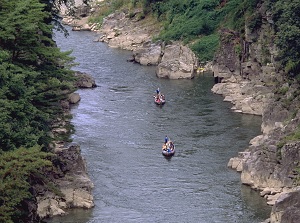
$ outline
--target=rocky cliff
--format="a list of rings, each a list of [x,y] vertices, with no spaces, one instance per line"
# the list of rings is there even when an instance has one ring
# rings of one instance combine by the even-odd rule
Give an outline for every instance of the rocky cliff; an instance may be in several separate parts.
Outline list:
[[[262,116],[261,134],[250,141],[250,146],[229,161],[228,165],[241,173],[241,182],[259,191],[273,207],[269,222],[273,223],[286,222],[298,222],[294,220],[299,218],[299,203],[298,199],[300,191],[298,187],[299,171],[299,154],[298,127],[300,123],[299,100],[298,92],[299,86],[295,81],[288,80],[283,72],[277,69],[276,57],[277,53],[276,47],[273,43],[274,34],[272,16],[271,12],[267,11],[263,4],[256,8],[262,19],[262,25],[254,30],[249,30],[246,23],[245,35],[241,36],[233,31],[225,29],[221,30],[221,46],[213,64],[213,71],[217,83],[211,90],[215,93],[224,95],[224,100],[232,102],[234,111]]]
[[[63,215],[67,213],[68,209],[73,208],[92,208],[94,205],[92,190],[94,186],[89,177],[85,161],[81,154],[81,150],[79,145],[66,143],[65,141],[54,141],[52,148],[54,156],[52,157],[53,169],[46,169],[44,175],[47,180],[44,182],[36,182],[33,188],[36,199],[36,203],[30,212],[37,215],[39,219],[43,219],[57,215]],[[70,135],[68,120],[58,120],[52,124],[52,134],[54,138],[59,138],[63,135]],[[90,75],[79,72],[74,72],[77,79],[75,86],[79,88],[91,88],[96,87],[95,80]],[[61,104],[66,114],[69,114],[72,104],[77,104],[80,100],[80,95],[77,93],[73,93],[65,100],[61,101]]]

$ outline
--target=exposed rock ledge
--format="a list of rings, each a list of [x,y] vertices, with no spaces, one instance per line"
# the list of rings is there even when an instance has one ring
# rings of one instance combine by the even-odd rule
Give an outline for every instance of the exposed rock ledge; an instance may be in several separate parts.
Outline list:
[[[57,148],[56,147],[55,152],[57,156],[56,161],[57,166],[57,170],[53,183],[57,185],[61,193],[56,194],[47,190],[42,196],[37,196],[37,200],[38,204],[37,211],[38,215],[42,218],[51,217],[57,215],[61,215],[66,214],[68,208],[92,208],[94,205],[92,193],[93,184],[87,174],[86,165],[84,160],[80,152],[80,147],[77,145],[73,145],[69,147]]]
[[[132,60],[143,65],[157,65],[156,73],[157,77],[173,79],[190,79],[194,77],[196,69],[198,68],[198,61],[194,53],[187,47],[178,42],[173,42],[170,46],[160,42],[153,43],[152,40],[153,36],[157,35],[159,31],[156,24],[148,18],[141,20],[139,20],[134,17],[130,19],[126,13],[121,11],[122,12],[115,12],[104,19],[101,29],[99,30],[102,35],[98,41],[106,42],[111,47],[120,48],[133,51],[133,58]],[[136,15],[137,17],[140,11],[136,11]]]
[[[75,144],[67,145],[62,141],[56,141],[53,145],[53,151],[55,155],[52,161],[55,167],[55,168],[45,173],[50,180],[53,187],[51,191],[48,190],[49,184],[45,189],[45,186],[38,184],[34,186],[36,192],[37,208],[37,214],[41,219],[55,216],[67,214],[67,210],[71,208],[92,208],[94,205],[92,190],[94,186],[88,175],[85,161],[81,154],[80,146]],[[75,75],[77,79],[75,86],[79,88],[90,88],[97,87],[94,78],[87,74],[76,71]],[[68,131],[66,127],[68,121],[57,120],[57,122],[53,124],[52,129],[53,136],[58,136],[64,134],[68,134]],[[70,94],[67,100],[61,102],[62,105],[67,115],[70,111],[71,105],[80,102],[80,96],[77,92]]]
[[[178,79],[191,79],[194,77],[198,67],[198,60],[194,53],[190,49],[179,42],[174,42],[168,46],[161,42],[152,43],[152,38],[159,33],[159,28],[157,24],[149,18],[147,18],[140,20],[139,18],[140,10],[135,10],[135,16],[129,18],[128,12],[120,11],[111,14],[104,19],[100,29],[96,29],[97,24],[87,25],[88,16],[82,17],[79,19],[75,19],[68,17],[64,18],[63,22],[68,25],[73,26],[73,30],[91,30],[99,33],[99,37],[96,41],[106,42],[110,47],[123,49],[133,51],[133,57],[128,60],[133,61],[145,65],[153,65],[157,66],[156,73],[157,77],[161,78]],[[88,14],[91,14],[91,11],[97,10],[97,8],[91,8]]]
[[[273,96],[272,90],[261,83],[257,83],[247,80],[237,80],[235,76],[232,76],[228,79],[223,79],[221,83],[218,83],[213,86],[212,91],[213,93],[220,94],[224,96],[224,100],[232,103],[233,105],[232,110],[236,112],[248,114],[260,115],[261,116],[264,110],[267,103]]]
[[[262,116],[261,134],[250,141],[250,146],[233,158],[229,160],[228,167],[235,169],[241,173],[241,182],[260,192],[261,196],[265,198],[268,204],[272,206],[271,217],[264,222],[277,223],[290,223],[299,222],[300,210],[299,212],[300,205],[299,201],[300,191],[299,187],[295,187],[299,182],[300,176],[299,172],[300,148],[300,141],[295,137],[291,137],[295,141],[286,141],[286,136],[295,136],[295,132],[299,132],[300,121],[299,100],[298,93],[299,85],[296,81],[292,82],[284,79],[285,75],[276,69],[276,48],[272,43],[269,45],[263,45],[266,38],[270,38],[270,30],[274,26],[267,21],[263,19],[263,24],[261,30],[256,30],[256,41],[252,41],[251,37],[251,33],[246,32],[244,39],[240,42],[242,46],[247,46],[243,50],[242,54],[238,54],[235,47],[234,40],[239,40],[240,37],[230,30],[221,30],[221,49],[216,56],[213,66],[213,72],[217,83],[212,90],[213,92],[224,96],[224,100],[233,103],[233,111]],[[266,64],[262,51],[263,47],[268,48],[270,55],[267,59],[271,62]],[[258,11],[262,14],[262,18],[267,18],[265,8],[261,7]]]

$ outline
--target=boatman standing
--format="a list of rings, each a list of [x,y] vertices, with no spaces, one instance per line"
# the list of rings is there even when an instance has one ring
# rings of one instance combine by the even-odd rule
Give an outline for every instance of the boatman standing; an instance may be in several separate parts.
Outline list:
[[[165,137],[165,144],[167,144],[168,140],[167,134]]]

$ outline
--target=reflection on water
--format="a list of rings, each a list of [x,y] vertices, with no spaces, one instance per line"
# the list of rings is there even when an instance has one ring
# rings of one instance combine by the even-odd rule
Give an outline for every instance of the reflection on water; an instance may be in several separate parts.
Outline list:
[[[62,217],[57,216],[51,219],[47,219],[47,222],[58,223],[80,223],[89,222],[89,221],[92,217],[93,209],[73,209],[68,211],[68,214]],[[77,217],[74,217],[75,216]]]
[[[270,206],[267,205],[266,202],[261,202],[261,198],[259,193],[257,191],[253,190],[249,187],[244,185],[241,185],[241,193],[242,197],[245,202],[246,207],[249,211],[250,212],[254,213],[252,214],[258,216],[263,219],[266,215],[266,210],[270,210]]]

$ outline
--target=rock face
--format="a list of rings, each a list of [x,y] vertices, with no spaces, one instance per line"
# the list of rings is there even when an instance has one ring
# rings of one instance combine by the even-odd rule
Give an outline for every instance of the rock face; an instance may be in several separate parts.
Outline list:
[[[143,65],[157,65],[156,73],[158,78],[181,79],[192,79],[198,66],[198,61],[194,53],[187,47],[177,42],[175,42],[170,45],[166,45],[160,42],[154,43],[152,41],[152,37],[158,33],[159,31],[155,24],[148,18],[141,20],[136,19],[135,17],[131,18],[128,17],[125,12],[116,12],[105,18],[100,31],[102,35],[99,40],[107,43],[111,47],[124,49],[133,51],[133,59],[134,61]],[[140,11],[135,11],[137,17]]]
[[[136,62],[141,64],[142,65],[156,65],[156,66],[160,63],[162,58],[163,48],[164,46],[160,43],[150,43],[152,42],[144,44],[141,48],[133,50],[133,60]]]
[[[197,69],[198,65],[198,61],[194,53],[187,47],[180,44],[176,44],[168,45],[166,46],[163,52],[163,55],[161,61],[158,65],[156,71],[157,76],[162,78],[177,79],[189,79],[193,78],[195,74],[195,70]]]
[[[250,186],[254,189],[261,191],[261,196],[265,197],[268,204],[273,206],[271,216],[268,221],[272,223],[276,223],[299,222],[299,190],[294,186],[299,184],[300,175],[298,171],[300,158],[299,154],[300,148],[300,141],[297,135],[299,131],[298,127],[300,123],[299,101],[298,91],[299,87],[298,83],[290,82],[284,79],[284,74],[277,70],[275,60],[277,52],[276,48],[270,40],[274,32],[272,29],[272,21],[269,14],[265,9],[263,4],[257,10],[261,14],[262,24],[259,29],[250,31],[246,26],[246,33],[244,38],[240,38],[236,33],[228,30],[222,30],[222,40],[220,50],[213,65],[213,70],[216,82],[212,90],[215,93],[224,95],[224,101],[230,101],[233,105],[232,109],[236,112],[258,115],[262,115],[262,126],[261,124],[262,135],[256,137],[250,141],[250,146],[243,152],[239,154],[228,162],[228,166],[235,169],[241,173],[241,179],[242,183]]]
[[[94,206],[93,197],[91,193],[93,185],[87,174],[86,164],[80,152],[80,147],[77,145],[72,145],[67,148],[56,148],[55,153],[57,155],[54,161],[57,170],[53,173],[49,173],[51,178],[53,176],[53,184],[61,191],[56,193],[42,190],[38,190],[37,203],[37,212],[40,217],[43,218],[66,214],[68,208],[90,208]]]
[[[75,87],[82,88],[92,88],[97,87],[96,82],[95,84],[95,79],[90,75],[82,72],[76,71],[75,74],[75,78],[76,76],[77,80],[75,84]]]
[[[230,101],[233,105],[232,110],[236,112],[248,114],[262,115],[265,107],[272,98],[273,96],[272,89],[263,85],[263,83],[257,83],[244,79],[240,79],[240,77],[236,77],[232,75],[229,79],[222,79],[222,82],[214,85],[212,89],[213,93],[224,95],[224,101]]]
[[[277,200],[277,201],[275,205],[272,209],[272,211],[270,219],[272,223],[295,223],[299,222],[300,216],[300,188],[299,188],[294,191],[286,194],[281,195]]]
[[[101,34],[99,41],[105,42],[111,47],[115,48],[119,48],[132,51],[143,47],[144,44],[151,43],[152,35],[158,32],[156,25],[153,20],[147,19],[142,20],[137,17],[142,12],[138,10],[134,12],[135,16],[131,17],[126,13],[122,11],[119,11],[112,14],[103,19],[103,22],[100,30],[99,31]]]

